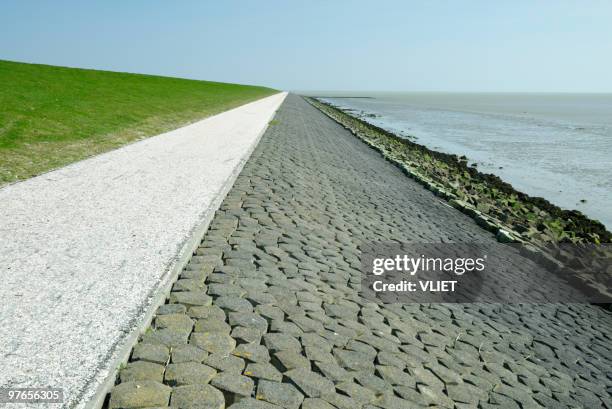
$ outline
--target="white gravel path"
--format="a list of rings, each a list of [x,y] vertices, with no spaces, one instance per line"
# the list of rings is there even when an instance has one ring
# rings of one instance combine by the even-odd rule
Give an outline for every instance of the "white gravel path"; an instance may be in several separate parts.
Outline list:
[[[84,403],[95,393],[132,329],[144,318],[148,306],[173,267],[182,248],[197,227],[202,224],[218,204],[286,94],[281,93],[240,107],[176,130],[138,142],[0,190],[0,386],[31,387],[61,387],[66,393],[66,407]]]

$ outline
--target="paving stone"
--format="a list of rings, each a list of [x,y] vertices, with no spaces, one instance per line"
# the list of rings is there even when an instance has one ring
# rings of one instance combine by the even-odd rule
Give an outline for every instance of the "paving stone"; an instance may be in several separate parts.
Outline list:
[[[492,391],[489,395],[489,402],[493,404],[493,407],[501,407],[511,409],[521,409],[519,403],[504,395],[498,394]]]
[[[170,402],[170,406],[183,409],[224,409],[225,405],[225,400],[222,392],[210,385],[205,385],[199,384],[197,385],[193,385],[181,386],[173,388]]]
[[[317,334],[313,333],[303,333],[300,338],[302,345],[306,347],[314,347],[330,352],[332,348],[332,346],[329,341]]]
[[[266,362],[270,361],[270,356],[268,350],[262,345],[253,343],[239,344],[232,353],[236,356],[246,359],[253,362]]]
[[[224,296],[240,298],[245,296],[248,292],[238,285],[227,284],[212,283],[208,285],[208,294],[218,296]],[[235,265],[239,267],[243,265],[242,263],[236,263],[237,260],[228,260],[229,265]]]
[[[231,328],[229,324],[227,324],[224,320],[220,320],[215,318],[205,318],[203,319],[198,319],[195,324],[194,332],[218,332],[228,334],[231,332]]]
[[[335,359],[333,355],[329,352],[323,349],[316,347],[306,347],[304,348],[306,356],[309,360],[323,362],[333,362]]]
[[[156,312],[156,315],[177,314],[181,314],[185,313],[187,309],[185,305],[179,304],[164,304],[159,307]]]
[[[166,407],[169,401],[172,388],[155,381],[134,381],[130,382],[123,382],[112,389],[109,405],[109,409],[119,409],[123,408],[127,409],[136,408],[154,407],[158,406],[162,407]]]
[[[264,292],[258,292],[252,291],[254,292],[249,292],[246,297],[246,298],[254,303],[254,304],[259,305],[273,304],[276,300],[275,299],[271,294]]]
[[[354,409],[362,407],[362,404],[351,398],[345,395],[343,395],[336,393],[332,393],[334,394],[329,394],[322,397],[322,399],[328,402],[338,409]]]
[[[268,402],[263,401],[252,398],[243,398],[234,403],[227,409],[278,409],[282,407],[275,405]]]
[[[278,351],[286,350],[290,350],[298,352],[301,352],[302,348],[300,342],[295,338],[289,335],[281,333],[268,333],[263,336],[265,345],[271,352]]]
[[[237,394],[243,396],[251,396],[254,388],[254,381],[250,378],[236,373],[226,372],[217,374],[212,380],[211,384],[221,390]]]
[[[298,352],[289,350],[290,351],[279,351],[273,354],[274,356],[282,366],[285,371],[298,368],[310,368],[311,366],[310,361],[304,356]]]
[[[229,314],[229,322],[231,326],[240,326],[248,328],[254,328],[258,330],[263,334],[267,331],[268,327],[268,323],[266,319],[257,314],[253,313],[239,312],[234,312]]]
[[[243,298],[232,297],[226,296],[220,296],[215,301],[215,305],[227,311],[234,312],[253,312],[253,305],[247,300]]]
[[[298,409],[302,403],[304,396],[292,385],[284,383],[273,382],[265,380],[260,380],[257,389],[256,398],[282,407],[288,409]]]
[[[366,387],[374,392],[379,395],[385,392],[393,393],[393,389],[391,384],[380,378],[374,374],[367,372],[362,372],[355,375],[355,380],[362,386]]]
[[[324,328],[321,323],[310,318],[300,315],[294,315],[287,318],[299,327],[302,331],[307,332],[315,332],[317,333],[324,332]]]
[[[279,370],[275,367],[269,363],[249,363],[244,371],[244,375],[260,379],[264,379],[272,381],[281,382],[283,378],[283,376]]]
[[[190,336],[190,343],[212,354],[228,355],[235,349],[236,341],[227,334],[216,332],[194,333]]]
[[[392,395],[393,394],[384,394],[379,397],[373,402],[374,406],[372,407],[379,407],[385,409],[415,409],[415,404]]]
[[[245,342],[250,343],[260,343],[262,336],[261,332],[254,328],[248,328],[237,326],[232,329],[231,335],[234,339]]]
[[[155,363],[142,361],[129,362],[126,367],[120,371],[120,378],[121,382],[138,381],[149,380],[159,382],[163,382],[164,366]]]
[[[146,361],[159,364],[165,365],[168,360],[170,355],[169,348],[163,345],[155,344],[148,344],[138,343],[134,348],[131,359],[134,361]]]
[[[275,306],[267,304],[268,305],[259,305],[255,308],[255,312],[268,320],[284,320],[284,312],[279,308]]]
[[[178,330],[191,332],[193,325],[194,321],[186,315],[181,313],[182,314],[170,314],[158,316],[155,319],[155,328],[162,329],[166,328],[174,330]]]
[[[175,303],[182,304],[189,308],[193,306],[210,306],[212,303],[212,298],[203,291],[191,291],[187,292],[172,292],[169,297],[170,303]]]
[[[216,375],[217,371],[209,366],[194,362],[185,362],[181,363],[171,364],[167,366],[165,374],[165,380],[167,384],[174,386],[197,384],[207,384]]]
[[[431,387],[422,384],[418,384],[417,388],[423,397],[431,404],[438,405],[444,407],[451,408],[454,406],[454,402],[440,390],[437,390]]]
[[[225,321],[226,317],[225,313],[222,309],[215,305],[209,306],[196,306],[189,308],[187,313],[191,318],[198,319],[215,319]]]
[[[333,409],[335,408],[331,404],[324,400],[319,398],[306,398],[303,402],[301,408],[302,409]]]
[[[241,373],[245,366],[245,361],[238,357],[231,355],[227,356],[222,354],[210,354],[204,362],[207,365],[224,372],[233,372]]]
[[[416,383],[414,387],[406,386],[395,386],[394,389],[397,395],[409,402],[413,403],[420,406],[425,407],[429,405],[430,399],[427,399],[421,392],[416,389]]]
[[[344,393],[356,401],[361,404],[372,403],[376,398],[376,394],[372,391],[351,381],[347,381],[336,385],[336,389]]]
[[[373,361],[378,353],[376,349],[371,346],[355,340],[350,340],[346,345],[346,349],[349,350],[362,353],[363,355],[368,357],[368,360]]]
[[[351,370],[358,371],[369,370],[373,371],[374,369],[373,358],[370,357],[360,352],[352,351],[337,348],[333,350],[333,352],[339,364],[343,367]]]
[[[425,384],[435,389],[444,389],[444,383],[429,370],[424,368],[416,368],[409,368],[409,373],[416,379],[417,383]]]
[[[351,380],[353,379],[353,374],[340,367],[334,360],[329,362],[315,362],[315,365],[321,373],[329,379],[335,382],[341,382]]]
[[[207,352],[193,345],[187,344],[172,348],[172,363],[196,362],[201,363],[207,358],[208,354]]]
[[[386,381],[392,385],[399,385],[406,386],[415,387],[416,383],[413,377],[412,377],[401,369],[394,366],[376,366],[376,370],[381,377]]]
[[[447,394],[453,401],[458,402],[477,404],[480,401],[486,402],[488,399],[488,392],[469,384],[465,383],[459,384],[450,384],[446,386]]]
[[[175,284],[173,285],[172,290],[173,292],[188,291],[206,291],[206,286],[203,280],[197,279],[190,279],[182,278],[177,280]]]
[[[295,385],[297,385],[306,396],[314,398],[329,394],[335,392],[334,383],[320,375],[305,368],[297,368],[284,373],[284,376],[292,380]]]
[[[296,337],[300,337],[303,333],[303,331],[293,323],[287,321],[273,320],[270,325],[270,331],[284,333]]]
[[[141,336],[142,343],[147,344],[159,344],[164,345],[168,347],[175,347],[180,345],[187,344],[189,336],[189,331],[169,329],[155,329],[147,332]]]
[[[447,386],[451,384],[459,384],[463,382],[461,376],[453,371],[446,368],[440,365],[429,363],[425,363],[424,367],[430,370],[433,374],[444,382]]]

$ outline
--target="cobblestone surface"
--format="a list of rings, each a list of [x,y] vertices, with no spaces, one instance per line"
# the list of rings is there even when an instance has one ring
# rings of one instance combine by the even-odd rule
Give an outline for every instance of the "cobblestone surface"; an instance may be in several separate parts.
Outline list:
[[[599,307],[584,305],[414,304],[381,304],[360,298],[359,245],[365,241],[413,240],[431,242],[495,240],[468,218],[446,206],[336,124],[295,95],[288,97],[218,212],[201,245],[174,288],[168,304],[160,308],[152,330],[143,336],[111,397],[111,407],[164,406],[249,409],[406,408],[612,408],[611,314]],[[165,365],[164,384],[159,382],[159,365]]]

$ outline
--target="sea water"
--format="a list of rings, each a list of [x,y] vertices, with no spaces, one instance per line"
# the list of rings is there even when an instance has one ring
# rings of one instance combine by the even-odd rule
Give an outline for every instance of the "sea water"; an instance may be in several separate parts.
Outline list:
[[[565,209],[576,209],[612,228],[612,94],[581,94],[407,93],[359,93],[366,98],[327,96],[321,99],[343,108],[369,122],[435,150],[465,156],[483,172],[496,174],[519,190],[533,196],[540,196]]]

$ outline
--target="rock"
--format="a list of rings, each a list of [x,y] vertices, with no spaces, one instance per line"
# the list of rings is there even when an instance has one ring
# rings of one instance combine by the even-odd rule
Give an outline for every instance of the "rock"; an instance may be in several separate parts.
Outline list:
[[[329,352],[323,349],[316,347],[308,346],[310,347],[305,347],[305,352],[308,359],[312,361],[325,362],[333,362],[335,359],[333,355]]]
[[[306,368],[310,369],[311,367],[310,361],[300,353],[293,351],[279,351],[274,354],[274,356],[286,370],[289,370],[297,368]]]
[[[170,406],[182,409],[224,409],[225,405],[225,400],[222,392],[210,385],[194,385],[180,386],[173,389],[172,396],[170,402]]]
[[[229,355],[234,349],[236,345],[236,341],[227,334],[216,332],[207,332],[203,333],[193,333],[191,336],[190,343],[206,351],[214,354]]]
[[[275,404],[287,409],[298,409],[305,397],[292,385],[284,383],[273,382],[265,380],[260,380],[258,385],[256,397],[257,399],[266,401],[270,403]]]
[[[187,344],[188,339],[189,337],[190,331],[170,329],[158,329],[150,331],[142,335],[142,343],[147,344],[160,344],[164,345],[168,347],[175,347],[180,345]]]
[[[279,382],[281,382],[283,377],[282,373],[276,369],[276,367],[269,363],[249,363],[244,371],[244,375],[249,376],[255,378],[264,379]]]
[[[372,373],[366,372],[360,372],[355,375],[355,379],[360,385],[365,387],[373,391],[378,395],[387,392],[391,392],[391,394],[393,390],[392,385]]]
[[[253,362],[270,362],[270,356],[268,351],[263,345],[252,343],[248,343],[246,344],[241,344],[236,347],[232,354],[239,357],[247,359]]]
[[[231,332],[231,328],[224,320],[220,320],[215,318],[206,318],[202,319],[199,319],[196,323],[194,328],[194,332],[219,332],[228,334]]]
[[[376,396],[374,392],[368,389],[353,382],[350,381],[337,384],[335,388],[344,393],[352,398],[356,401],[361,404],[371,403],[375,400]]]
[[[424,397],[416,388],[416,382],[415,387],[403,386],[396,386],[394,389],[397,394],[402,398],[408,401],[413,402],[421,406],[428,406],[430,400]]]
[[[163,380],[164,366],[154,363],[143,361],[136,361],[128,363],[127,367],[120,371],[120,378],[121,382],[148,380],[160,382]]]
[[[157,344],[148,344],[138,343],[134,348],[131,359],[134,361],[146,361],[163,365],[167,363],[170,354],[168,349],[165,345]]]
[[[448,396],[455,402],[459,402],[477,404],[480,400],[487,401],[488,396],[488,392],[480,389],[467,383],[462,383],[460,384],[451,384],[446,387]]]
[[[203,280],[197,279],[192,279],[182,278],[177,280],[173,286],[172,289],[173,292],[190,291],[206,291],[206,286]]]
[[[247,328],[238,326],[233,328],[231,335],[234,339],[242,340],[248,343],[259,343],[261,339],[262,335],[258,329],[252,328]]]
[[[281,333],[268,333],[263,336],[264,342],[267,348],[271,351],[292,350],[292,351],[301,352],[302,348],[300,342],[295,338],[289,335]]]
[[[186,306],[185,306],[181,304],[164,304],[159,307],[156,312],[156,315],[177,314],[182,314],[186,312]]]
[[[158,329],[163,329],[167,328],[169,329],[187,331],[191,332],[193,325],[193,320],[184,314],[168,314],[155,317],[155,327]]]
[[[357,409],[362,407],[362,404],[358,403],[353,399],[345,395],[343,395],[336,393],[332,393],[321,398],[323,399],[339,409]]]
[[[297,368],[284,373],[284,375],[293,381],[293,383],[297,385],[306,396],[316,398],[328,394],[334,393],[335,391],[334,383],[328,379],[307,369],[301,368]]]
[[[416,387],[416,383],[414,379],[410,375],[399,368],[394,366],[377,366],[376,369],[377,371],[384,380],[388,382],[392,385],[400,385],[405,386]]]
[[[187,345],[178,346],[172,349],[172,363],[176,363],[193,362],[201,363],[207,358],[208,354],[207,352],[193,345]]]
[[[226,315],[224,311],[215,305],[211,305],[209,306],[196,306],[189,308],[187,313],[191,318],[200,319],[207,318],[216,319],[220,320],[225,321]]]
[[[203,291],[190,291],[186,292],[171,292],[169,299],[170,303],[175,303],[182,304],[189,308],[195,306],[210,306],[212,303],[212,298]]]
[[[232,327],[237,325],[248,328],[254,328],[258,330],[263,334],[266,333],[268,326],[267,320],[259,315],[254,313],[242,312],[234,312],[229,314],[229,322]]]
[[[166,407],[169,401],[172,388],[155,381],[134,381],[130,382],[124,382],[117,385],[112,389],[109,405],[109,409],[118,409],[122,408],[126,409],[152,407]]]
[[[374,405],[381,408],[386,409],[412,409],[415,407],[414,403],[404,400],[392,395],[394,394],[384,393],[375,401]]]
[[[251,396],[255,384],[251,378],[235,373],[224,372],[226,373],[219,373],[212,379],[211,384],[219,389],[223,390],[243,396]]]
[[[217,371],[209,366],[194,362],[187,362],[183,363],[171,364],[166,367],[165,378],[166,383],[175,386],[198,384],[207,384],[216,375]]]
[[[215,305],[224,310],[232,312],[253,312],[253,305],[247,300],[243,298],[239,298],[226,296],[220,296],[215,301]]]
[[[515,237],[509,232],[508,231],[503,229],[499,229],[497,232],[496,237],[497,240],[502,243],[512,243],[516,241]]]
[[[319,370],[326,378],[330,379],[335,382],[339,382],[351,380],[353,379],[353,375],[340,366],[334,360],[329,362],[315,362],[316,366]]]
[[[242,398],[237,402],[228,407],[228,409],[281,409],[281,407],[262,400],[258,400],[253,398]]]
[[[345,350],[336,348],[333,352],[337,359],[339,364],[343,367],[351,370],[358,371],[372,371],[374,367],[373,358],[361,352]]]
[[[224,372],[236,372],[241,373],[245,366],[245,361],[242,359],[232,355],[227,356],[218,354],[212,354],[205,360],[205,364]]]
[[[324,400],[317,398],[306,398],[303,402],[301,408],[302,409],[333,409],[335,408],[331,404]]]

